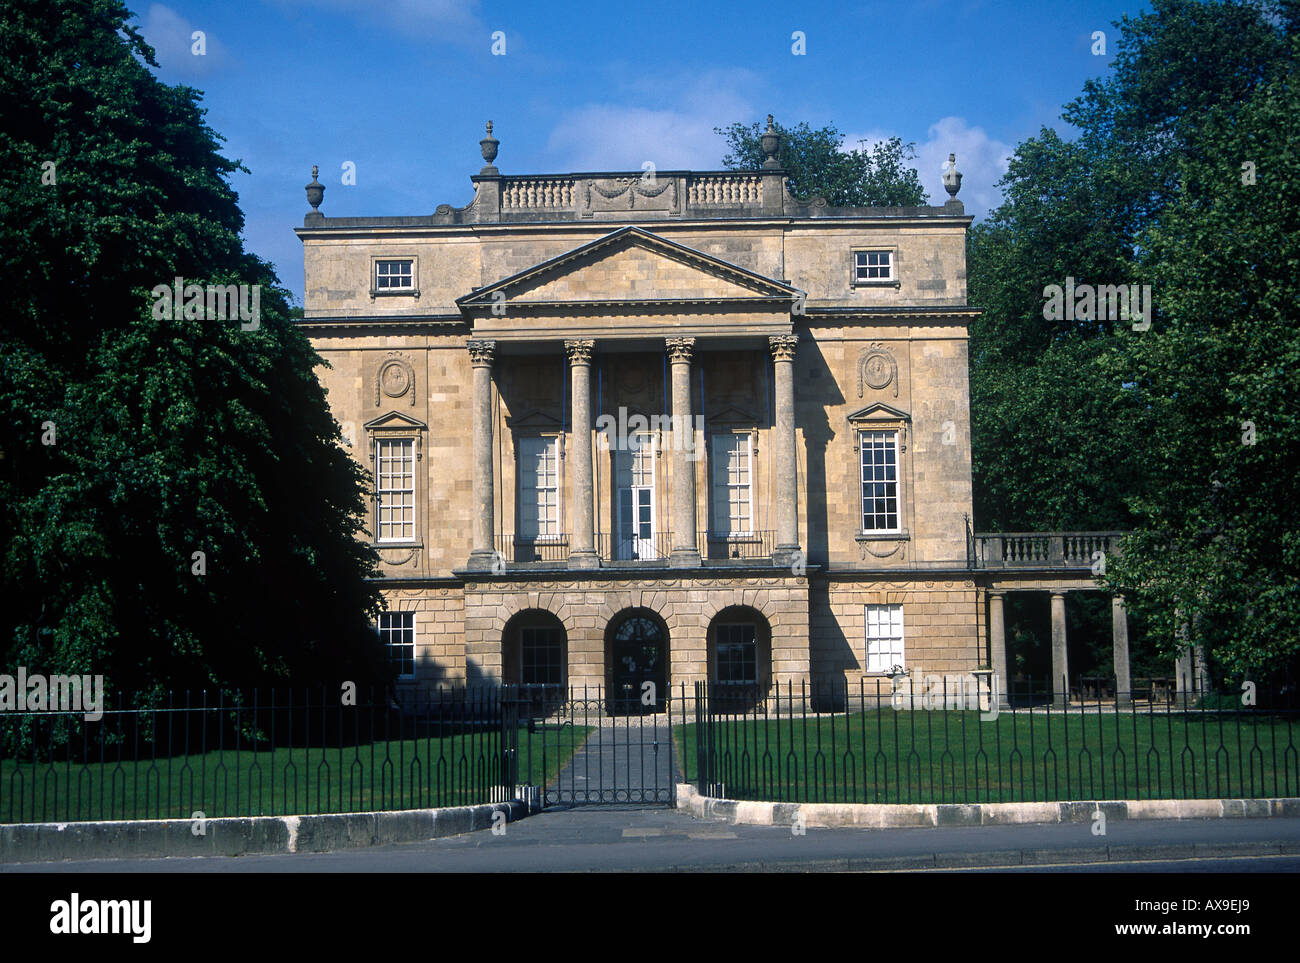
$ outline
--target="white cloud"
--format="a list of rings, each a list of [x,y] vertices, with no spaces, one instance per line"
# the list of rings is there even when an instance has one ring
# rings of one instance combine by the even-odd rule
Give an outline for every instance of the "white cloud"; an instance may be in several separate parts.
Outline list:
[[[586,170],[639,171],[648,160],[661,170],[686,169],[717,170],[728,148],[724,139],[713,128],[757,118],[759,113],[741,91],[755,87],[749,71],[719,71],[706,74],[668,78],[656,77],[651,88],[655,101],[678,106],[658,108],[629,103],[589,103],[563,113],[545,144],[557,170],[580,171]],[[645,101],[644,91],[628,95]]]
[[[963,201],[968,214],[982,216],[1002,202],[1001,193],[995,185],[1007,171],[1014,146],[991,137],[982,127],[970,127],[963,118],[948,116],[929,126],[927,140],[917,145],[917,167],[924,187],[929,191],[933,203],[943,203],[949,198],[942,184],[942,172],[950,153],[957,154],[957,169],[964,175],[958,199]]]
[[[1000,191],[994,186],[1007,170],[1012,146],[990,136],[980,127],[970,127],[963,118],[949,116],[929,125],[926,141],[916,143],[916,158],[913,162],[933,204],[942,204],[949,199],[942,183],[942,173],[951,152],[957,154],[957,167],[964,177],[958,197],[964,203],[967,214],[979,217],[998,205],[1002,199]],[[877,129],[871,129],[864,132],[847,134],[841,149],[846,150],[860,147],[869,150],[882,141],[894,136],[896,132]]]
[[[206,75],[226,65],[230,59],[226,47],[201,24],[193,24],[170,8],[160,4],[152,4],[138,31],[155,50],[155,58],[161,69],[188,76]],[[195,31],[202,31],[203,54],[195,54]]]

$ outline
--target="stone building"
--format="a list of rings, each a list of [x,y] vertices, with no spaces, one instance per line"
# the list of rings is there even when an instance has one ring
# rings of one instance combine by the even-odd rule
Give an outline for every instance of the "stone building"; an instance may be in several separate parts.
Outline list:
[[[369,532],[381,558],[387,610],[378,626],[405,686],[424,688],[485,682],[600,685],[619,695],[699,680],[765,686],[784,681],[887,679],[900,667],[919,673],[967,673],[990,664],[985,629],[988,580],[973,564],[967,325],[978,312],[966,302],[966,217],[953,163],[943,206],[841,209],[788,191],[769,117],[762,169],[505,176],[494,165],[499,145],[489,125],[471,202],[418,216],[334,218],[319,213],[324,189],[313,177],[302,229],[306,272],[304,329],[329,366],[319,373],[353,456],[375,476]]]

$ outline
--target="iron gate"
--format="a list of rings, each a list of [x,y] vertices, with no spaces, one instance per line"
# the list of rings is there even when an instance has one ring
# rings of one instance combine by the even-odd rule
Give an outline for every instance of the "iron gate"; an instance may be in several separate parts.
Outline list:
[[[543,807],[556,805],[675,804],[678,769],[671,731],[671,706],[667,693],[630,696],[622,686],[609,692],[602,687],[511,686],[502,691],[502,770],[504,789],[517,798],[532,798]]]

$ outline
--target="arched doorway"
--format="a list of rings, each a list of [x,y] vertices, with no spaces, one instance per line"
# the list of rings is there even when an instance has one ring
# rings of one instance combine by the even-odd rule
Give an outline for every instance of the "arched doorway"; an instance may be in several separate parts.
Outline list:
[[[554,614],[543,610],[530,610],[516,614],[506,625],[502,637],[502,676],[504,684],[520,686],[527,701],[538,711],[544,710],[547,706],[564,700],[567,682],[567,634],[562,623]]]
[[[633,609],[622,613],[611,620],[607,628],[605,649],[608,711],[613,715],[638,714],[663,711],[667,695],[669,652],[667,627],[659,617],[648,609]]]

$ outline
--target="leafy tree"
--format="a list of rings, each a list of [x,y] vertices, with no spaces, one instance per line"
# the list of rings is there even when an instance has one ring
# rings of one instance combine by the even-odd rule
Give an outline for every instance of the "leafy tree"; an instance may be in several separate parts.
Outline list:
[[[814,130],[804,121],[790,129],[774,123],[774,128],[781,136],[778,159],[786,173],[789,191],[797,197],[821,196],[831,205],[852,207],[921,206],[929,202],[916,170],[907,164],[915,158],[914,144],[904,144],[898,136],[879,142],[870,150],[859,148],[843,149],[844,136],[833,124]],[[766,159],[760,143],[766,126],[736,122],[725,128],[715,128],[728,142],[730,151],[722,160],[723,168],[733,170],[758,170]]]
[[[969,287],[971,302],[987,310],[971,327],[971,376],[976,516],[982,528],[1137,527],[1125,562],[1111,573],[1166,655],[1177,645],[1175,629],[1186,622],[1226,665],[1278,671],[1298,648],[1288,602],[1269,588],[1288,571],[1283,543],[1295,524],[1241,490],[1226,491],[1231,473],[1220,460],[1244,454],[1224,445],[1231,417],[1238,449],[1254,364],[1269,372],[1289,361],[1285,325],[1234,329],[1232,320],[1251,308],[1281,310],[1238,289],[1271,280],[1276,297],[1295,301],[1297,272],[1259,270],[1264,253],[1225,260],[1222,235],[1249,235],[1259,251],[1286,257],[1281,237],[1294,213],[1271,206],[1245,209],[1265,192],[1226,198],[1226,185],[1251,155],[1286,158],[1285,125],[1270,133],[1278,154],[1258,152],[1260,97],[1293,98],[1297,3],[1156,0],[1148,14],[1123,20],[1115,64],[1106,78],[1088,83],[1063,116],[1080,130],[1073,143],[1046,129],[1018,147],[1004,181],[1005,203],[970,234]],[[1054,321],[1043,318],[1044,289],[1069,277],[1079,284],[1151,284],[1155,307],[1150,330],[1133,332],[1130,320]],[[1250,450],[1270,478],[1284,477],[1289,449],[1285,397],[1275,385],[1268,406],[1251,395],[1250,402],[1270,419],[1270,446]],[[1269,640],[1228,614],[1235,603],[1276,632]],[[1259,530],[1223,514],[1249,505]],[[1271,336],[1259,355],[1243,350],[1262,330]],[[1246,549],[1239,543],[1247,531],[1268,536]]]
[[[8,300],[0,324],[0,496],[2,529],[0,643],[4,664],[49,672],[103,673],[109,685],[127,690],[374,680],[387,674],[369,619],[378,606],[374,554],[361,540],[364,475],[346,454],[313,369],[322,362],[290,320],[289,299],[267,264],[241,249],[242,215],[226,178],[242,166],[219,155],[219,136],[204,123],[198,90],[161,84],[148,69],[154,57],[117,0],[6,0],[0,8],[0,281]],[[152,290],[181,276],[188,283],[260,284],[260,323],[180,317],[156,309]]]
[[[1300,34],[1290,38],[1290,55],[1244,101],[1211,109],[1196,132],[1197,151],[1179,159],[1175,199],[1143,237],[1144,254],[1161,301],[1155,337],[1133,337],[1130,347],[1138,388],[1161,430],[1154,432],[1145,450],[1149,483],[1132,499],[1141,526],[1110,574],[1113,584],[1143,606],[1167,639],[1185,624],[1228,676],[1255,680],[1294,671],[1300,660],[1300,527],[1293,510],[1296,465],[1300,465],[1300,205],[1291,182],[1300,141],[1300,120],[1294,111],[1300,84]]]

